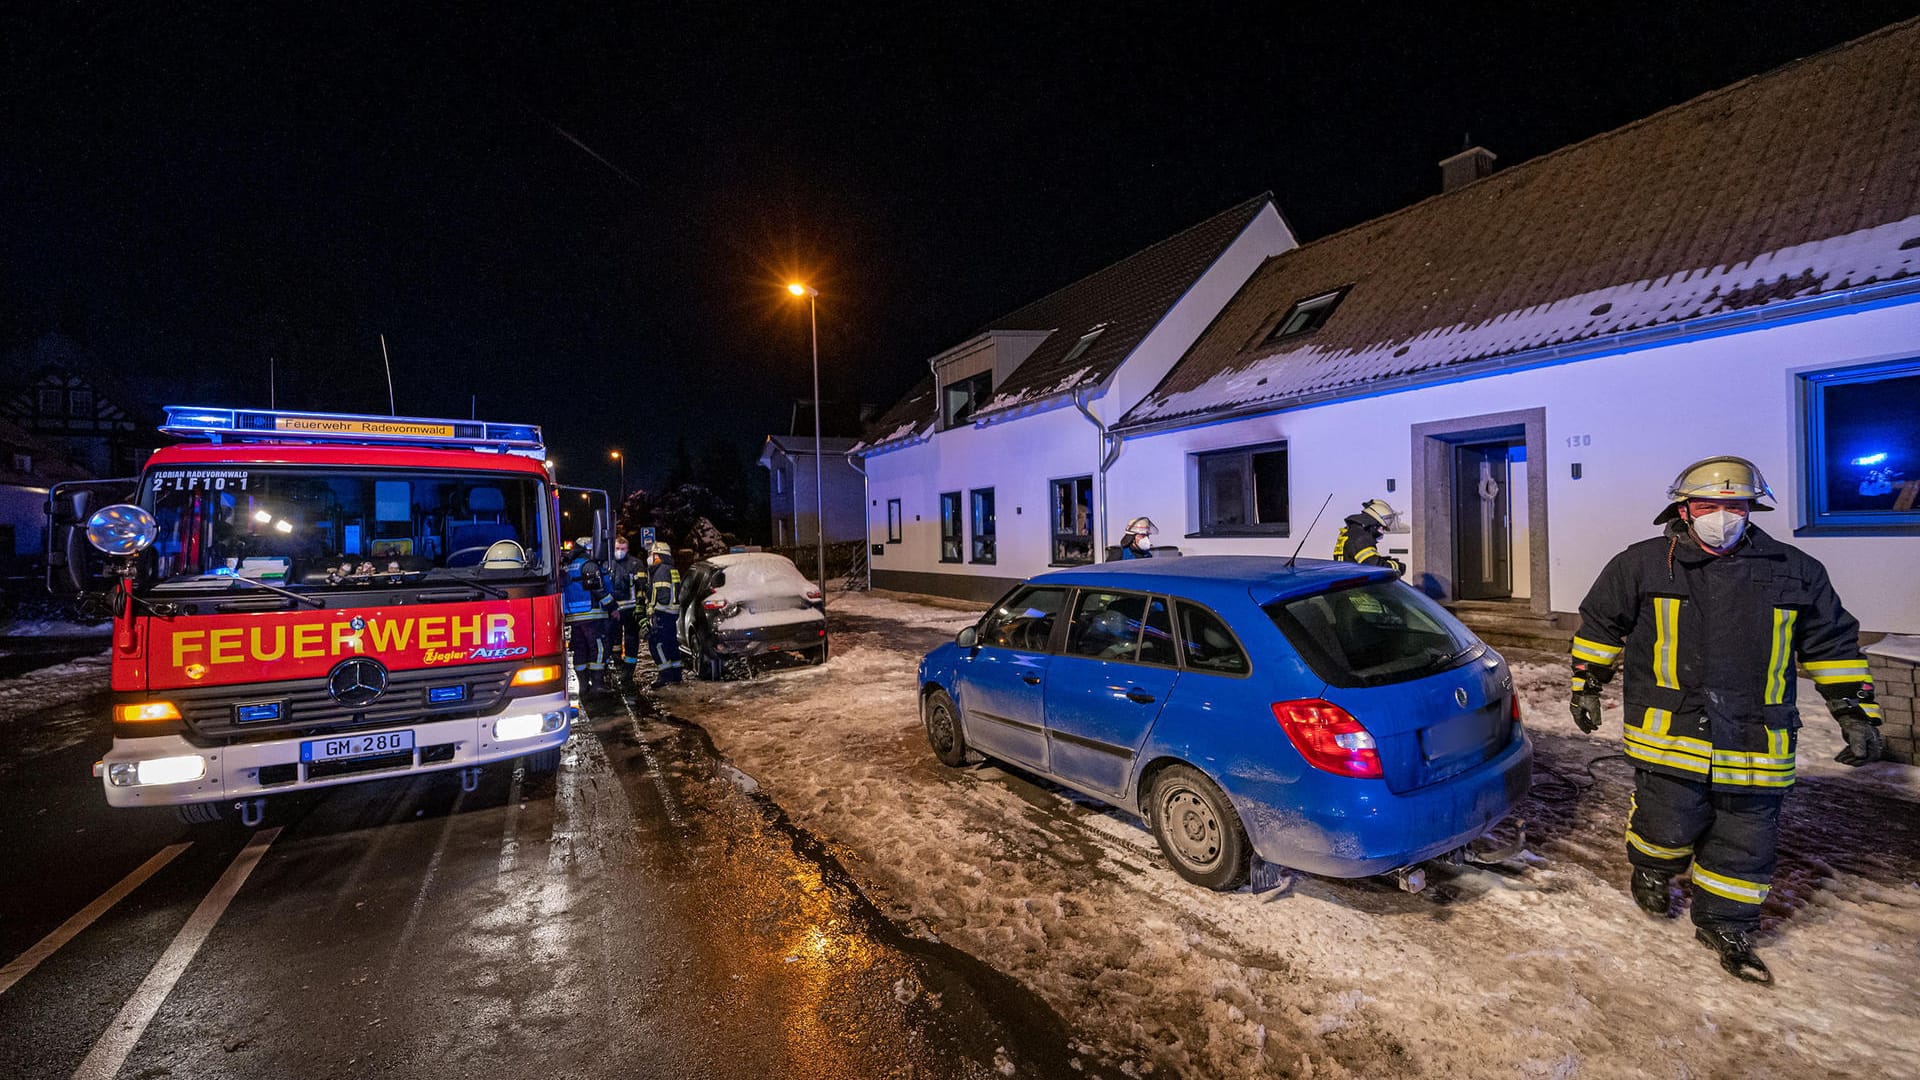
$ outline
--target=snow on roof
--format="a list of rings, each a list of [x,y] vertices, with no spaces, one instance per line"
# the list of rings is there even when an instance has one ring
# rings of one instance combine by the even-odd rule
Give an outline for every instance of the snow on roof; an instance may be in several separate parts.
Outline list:
[[[1366,391],[1374,384],[1485,360],[1920,275],[1920,49],[1920,20],[1913,20],[1743,82],[1269,259],[1161,383],[1120,422],[1121,429]],[[1295,302],[1346,289],[1324,326],[1295,340],[1266,343]]]

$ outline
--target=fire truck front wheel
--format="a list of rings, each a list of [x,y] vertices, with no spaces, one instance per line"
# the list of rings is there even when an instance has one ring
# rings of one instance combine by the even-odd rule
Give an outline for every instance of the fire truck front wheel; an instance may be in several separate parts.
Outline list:
[[[529,775],[550,773],[557,770],[560,762],[561,747],[556,747],[521,758],[525,770]]]
[[[179,804],[174,807],[176,815],[181,822],[191,825],[208,825],[224,823],[234,817],[232,802],[214,802]]]

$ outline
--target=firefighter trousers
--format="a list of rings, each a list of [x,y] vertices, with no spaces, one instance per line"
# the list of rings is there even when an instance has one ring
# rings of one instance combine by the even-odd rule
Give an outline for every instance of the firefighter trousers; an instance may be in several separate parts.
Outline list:
[[[586,618],[568,623],[571,651],[574,667],[582,687],[599,684],[606,665],[607,620],[603,618]]]
[[[617,615],[621,648],[621,665],[630,680],[641,655],[641,623],[644,616],[630,606],[622,606]]]
[[[651,617],[650,642],[653,658],[657,667],[657,681],[663,684],[680,682],[682,678],[682,665],[677,632],[677,613],[657,612]]]
[[[1626,837],[1630,864],[1638,868],[1677,874],[1692,869],[1692,921],[1703,927],[1750,930],[1757,926],[1775,867],[1779,814],[1785,792],[1745,793],[1714,791],[1707,782],[1686,780],[1647,770],[1637,770]]]

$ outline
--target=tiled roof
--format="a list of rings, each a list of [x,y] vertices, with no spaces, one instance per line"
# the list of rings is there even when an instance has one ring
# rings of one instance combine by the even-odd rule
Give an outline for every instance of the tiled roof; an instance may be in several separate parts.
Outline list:
[[[1920,20],[1913,20],[1689,101],[1643,120],[1269,259],[1156,389],[1121,422],[1123,427],[1363,393],[1384,380],[1417,379],[1456,366],[1920,274]],[[1261,344],[1293,303],[1347,286],[1351,287],[1323,327],[1293,342]]]
[[[976,413],[976,419],[1035,404],[1085,386],[1097,385],[1110,377],[1151,330],[1272,201],[1271,193],[1263,193],[995,320],[980,329],[973,338],[999,331],[1051,331]],[[865,446],[877,446],[919,434],[933,423],[937,411],[931,375],[870,426]],[[1073,354],[1082,337],[1098,327],[1102,330],[1083,352]]]

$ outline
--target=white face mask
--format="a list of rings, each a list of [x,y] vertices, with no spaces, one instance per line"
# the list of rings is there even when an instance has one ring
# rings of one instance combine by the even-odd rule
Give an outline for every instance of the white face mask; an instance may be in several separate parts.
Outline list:
[[[623,560],[627,558],[630,550],[624,546],[618,546],[614,548],[614,555],[616,559]]]
[[[1145,535],[1140,535],[1136,542],[1136,547],[1142,550],[1150,550],[1152,546],[1151,538]]]
[[[1692,517],[1691,526],[1695,536],[1703,545],[1718,550],[1728,549],[1740,539],[1747,524],[1746,516],[1724,510]]]

